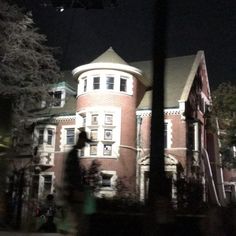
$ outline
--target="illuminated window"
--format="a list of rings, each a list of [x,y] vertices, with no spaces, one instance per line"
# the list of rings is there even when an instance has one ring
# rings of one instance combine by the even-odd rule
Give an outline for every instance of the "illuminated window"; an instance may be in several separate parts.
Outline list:
[[[97,155],[97,144],[90,144],[90,155]]]
[[[91,124],[94,125],[98,125],[98,114],[93,114],[91,117]]]
[[[112,125],[113,123],[113,115],[111,114],[105,114],[105,125]]]
[[[112,140],[112,130],[110,129],[105,129],[104,132],[104,140]]]
[[[103,155],[106,156],[111,156],[112,154],[112,145],[110,144],[104,144],[103,151]]]
[[[97,141],[98,139],[97,135],[98,137],[98,130],[96,129],[95,129],[91,130],[91,132],[90,137],[92,141]]]

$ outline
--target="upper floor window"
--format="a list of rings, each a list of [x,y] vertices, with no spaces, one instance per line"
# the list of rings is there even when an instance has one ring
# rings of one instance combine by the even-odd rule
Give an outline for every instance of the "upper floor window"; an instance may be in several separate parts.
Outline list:
[[[63,91],[57,91],[53,92],[49,92],[49,94],[52,98],[52,106],[56,107],[60,107],[61,106],[62,92]]]
[[[91,117],[91,124],[93,125],[97,125],[98,123],[98,114],[93,114]]]
[[[81,111],[81,113],[77,115],[78,119],[77,125],[78,129],[82,128],[86,130],[90,136],[90,138],[93,142],[85,146],[84,151],[84,157],[88,158],[94,156],[104,158],[116,158],[118,155],[118,149],[120,141],[120,126],[121,110],[118,108],[102,107],[96,108],[85,111]],[[86,116],[88,121],[85,127],[82,127],[82,117]]]
[[[172,124],[170,120],[165,120],[164,125],[164,148],[170,148],[172,144],[172,127],[171,129]]]
[[[168,129],[167,128],[168,124],[166,123],[164,123],[164,148],[167,148],[168,136]]]
[[[53,134],[53,130],[51,129],[47,129],[47,143],[48,145],[52,145]]]
[[[112,76],[106,76],[106,89],[110,89],[113,90],[114,88],[114,77]]]
[[[127,78],[121,77],[120,80],[120,91],[125,92],[127,92]]]
[[[73,145],[75,142],[75,129],[73,128],[67,128],[66,131],[66,144],[69,145]]]
[[[105,123],[104,121],[105,125],[112,125],[113,123],[113,115],[111,114],[105,114]]]
[[[54,128],[50,127],[38,127],[40,128],[36,128],[35,133],[35,139],[36,137],[35,141],[38,145],[42,146],[44,145],[53,146],[54,138]]]
[[[93,89],[95,90],[100,89],[100,77],[93,77]]]
[[[122,92],[122,94],[132,95],[133,93],[133,77],[132,75],[125,72],[118,71],[114,70],[91,70],[93,71],[88,71],[81,74],[79,78],[78,89],[77,93],[79,97],[79,95],[92,91],[111,91],[119,93]]]
[[[38,145],[42,145],[45,144],[49,145],[53,145],[53,142],[54,132],[52,128],[40,128],[38,129],[37,130],[38,141]]]
[[[87,90],[87,79],[85,77],[84,82],[84,84],[83,87],[84,85],[83,90],[85,93]]]

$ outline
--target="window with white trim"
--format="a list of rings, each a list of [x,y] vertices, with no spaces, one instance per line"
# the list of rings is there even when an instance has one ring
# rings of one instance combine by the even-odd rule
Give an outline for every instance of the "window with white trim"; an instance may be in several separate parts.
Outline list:
[[[84,157],[94,157],[92,156],[111,158],[116,158],[118,155],[118,149],[120,141],[120,109],[115,108],[104,110],[105,107],[101,107],[100,109],[94,109],[91,107],[91,111],[83,111],[79,114],[76,115],[79,122],[82,119],[79,117],[87,116],[87,122],[85,127],[81,127],[78,122],[77,128],[84,128],[87,133],[92,141],[92,143],[86,145],[84,149]]]
[[[33,198],[43,198],[47,196],[48,194],[52,194],[54,186],[53,187],[54,174],[51,172],[43,172],[45,173],[41,173],[38,175],[33,175],[32,186],[32,192]]]
[[[87,78],[84,78],[83,83],[83,91],[86,92],[87,90]]]
[[[62,91],[52,91],[48,93],[50,94],[48,95],[50,95],[52,99],[52,104],[51,102],[52,107],[61,107],[62,93]]]
[[[126,94],[131,95],[133,94],[133,77],[132,75],[125,72],[118,71],[114,70],[108,70],[110,69],[106,70],[95,70],[89,71],[82,73],[78,79],[79,83],[78,84],[78,90],[77,92],[78,96],[84,93],[86,93],[92,91],[107,91],[122,92],[122,94]]]
[[[101,171],[100,172],[100,186],[99,191],[95,194],[99,197],[113,197],[116,193],[116,187],[117,175],[116,171],[103,170]]]
[[[111,114],[105,114],[105,118],[104,123],[106,125],[112,125],[113,123],[113,115]]]
[[[103,144],[103,155],[106,156],[111,156],[112,154],[112,144]]]
[[[127,78],[123,77],[120,77],[120,91],[125,92],[127,92]]]
[[[38,144],[40,146],[44,145],[53,146],[54,144],[55,137],[54,132],[55,134],[55,130],[54,128],[46,127],[39,128],[41,127],[37,128],[36,129],[36,144]]]
[[[97,77],[93,77],[93,90],[101,89],[100,88],[100,77],[96,76]]]
[[[66,135],[66,145],[74,145],[75,143],[75,129],[73,128],[67,128],[65,129]]]
[[[106,76],[106,89],[111,90],[115,89],[114,88],[114,76]]]
[[[164,123],[164,148],[171,148],[172,142],[172,124],[171,120],[165,120]]]

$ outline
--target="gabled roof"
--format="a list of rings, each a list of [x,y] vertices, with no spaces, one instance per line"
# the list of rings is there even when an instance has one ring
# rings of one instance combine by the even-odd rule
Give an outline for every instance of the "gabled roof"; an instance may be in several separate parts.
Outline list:
[[[83,73],[88,71],[104,69],[109,70],[116,70],[126,72],[132,74],[137,78],[143,83],[146,85],[145,82],[147,81],[143,81],[143,77],[141,72],[138,68],[131,66],[126,62],[110,47],[110,48],[103,53],[90,63],[83,65],[77,67],[72,70],[72,73],[75,78],[77,78]]]
[[[204,56],[204,52],[200,51],[195,55],[185,56],[166,59],[165,63],[165,67],[164,82],[165,91],[164,108],[175,108],[179,106],[179,101],[186,101],[188,97],[194,78],[201,60]],[[143,61],[139,62],[134,62],[130,64],[142,70],[145,78],[151,86],[153,76],[152,61]],[[152,91],[147,91],[143,99],[139,104],[138,109],[151,109],[151,105]]]
[[[121,58],[113,49],[112,47],[109,47],[104,53],[99,56],[94,60],[90,63],[113,63],[127,65],[129,64]]]

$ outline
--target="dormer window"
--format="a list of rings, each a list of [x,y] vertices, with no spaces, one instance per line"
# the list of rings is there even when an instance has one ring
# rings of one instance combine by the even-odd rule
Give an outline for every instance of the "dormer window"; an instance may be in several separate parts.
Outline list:
[[[55,107],[61,107],[62,93],[62,91],[55,91],[53,92],[49,92],[49,94],[52,98],[52,106]]]

